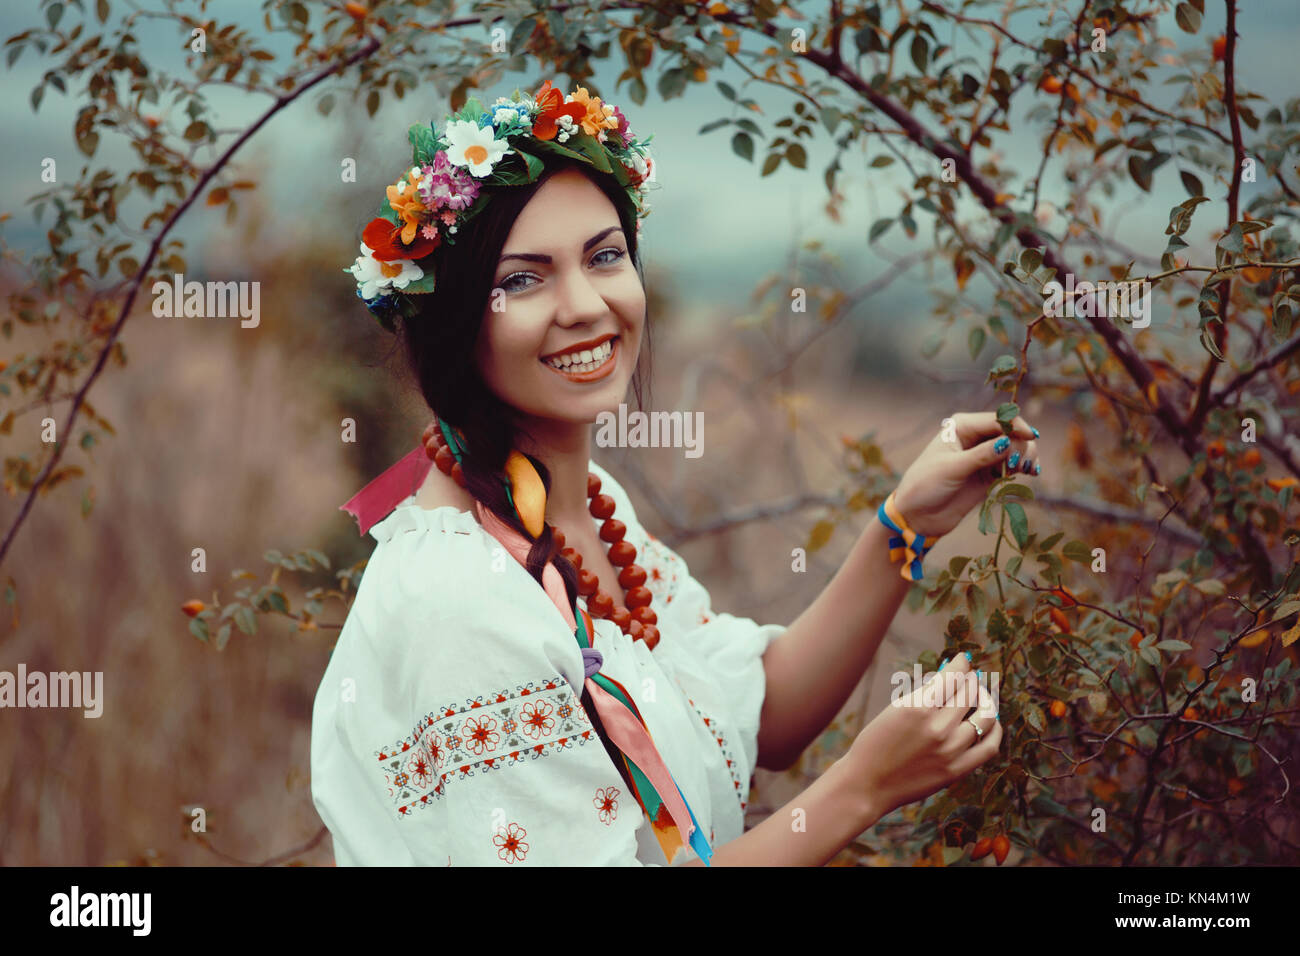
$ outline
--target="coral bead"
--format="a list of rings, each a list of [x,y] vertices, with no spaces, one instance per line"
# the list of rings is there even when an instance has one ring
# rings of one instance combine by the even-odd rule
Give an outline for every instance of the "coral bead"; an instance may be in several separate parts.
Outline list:
[[[603,591],[597,591],[587,602],[589,612],[593,616],[599,618],[603,618],[607,617],[612,613],[614,606],[612,597],[607,593]]]
[[[626,590],[637,588],[645,584],[647,577],[645,570],[638,565],[630,564],[621,571],[618,578],[620,586]]]
[[[612,517],[615,509],[615,503],[613,498],[606,494],[599,494],[590,502],[589,510],[593,517],[602,520]]]
[[[582,562],[582,557],[573,547],[566,547],[561,550],[560,554],[573,565],[576,570],[581,570]]]
[[[601,479],[593,473],[589,473],[587,480],[587,498],[593,498],[599,493],[601,486]]]
[[[466,483],[460,463],[452,464],[450,475],[459,487],[466,488]]]
[[[626,633],[634,640],[640,640],[644,632],[644,626],[633,618],[626,629]]]
[[[599,581],[597,575],[585,569],[579,571],[577,589],[579,594],[585,597],[592,595],[596,592],[599,586]]]
[[[624,567],[633,563],[637,553],[636,548],[624,539],[616,542],[608,549],[608,556],[611,564],[617,567]]]
[[[657,614],[648,606],[636,607],[631,611],[633,619],[640,621],[644,625],[652,625],[657,624]]]
[[[621,521],[612,518],[605,521],[600,528],[599,535],[602,540],[608,543],[615,543],[623,539],[626,533],[626,525]]]
[[[647,606],[652,602],[652,594],[648,589],[643,587],[636,587],[627,592],[626,597],[626,603],[629,610]]]
[[[553,527],[553,539],[555,543],[556,549],[562,551],[565,546],[566,539],[562,531]]]
[[[620,628],[620,630],[626,631],[632,619],[631,614],[626,607],[616,607],[609,616],[609,619]]]
[[[434,463],[443,474],[450,474],[454,464],[456,464],[454,456],[449,448],[443,444],[437,451],[434,456]]]
[[[649,650],[654,650],[659,641],[660,637],[657,627],[652,624],[647,625],[643,625],[641,638]]]

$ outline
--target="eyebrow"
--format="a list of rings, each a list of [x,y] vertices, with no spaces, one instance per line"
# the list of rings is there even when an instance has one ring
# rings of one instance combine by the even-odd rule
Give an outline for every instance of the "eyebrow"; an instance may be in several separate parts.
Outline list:
[[[512,253],[503,255],[499,260],[498,264],[510,259],[515,259],[548,264],[552,263],[552,256],[541,254]],[[587,240],[582,247],[584,253],[612,232],[621,232],[621,226],[611,226]]]

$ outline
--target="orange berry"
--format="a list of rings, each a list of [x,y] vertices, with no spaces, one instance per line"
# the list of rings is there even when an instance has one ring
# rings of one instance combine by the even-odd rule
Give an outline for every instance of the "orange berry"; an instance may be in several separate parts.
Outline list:
[[[1064,717],[1067,712],[1067,706],[1062,700],[1053,700],[1049,708],[1051,716],[1058,719]]]
[[[1248,468],[1252,468],[1261,461],[1261,453],[1256,449],[1249,449],[1239,457],[1238,462],[1241,467]]]
[[[1010,847],[1009,840],[1005,834],[1000,834],[994,838],[992,846],[994,856],[999,866],[1004,862],[1008,854]]]
[[[1040,84],[1041,88],[1046,92],[1050,94],[1055,94],[1061,92],[1063,85],[1059,79],[1050,75],[1046,75],[1042,80]]]
[[[1212,53],[1214,61],[1223,61],[1226,49],[1226,35],[1219,35],[1213,40],[1212,47]]]
[[[1138,630],[1135,630],[1130,637],[1129,642],[1131,647],[1137,649],[1144,636],[1142,632]]]
[[[368,10],[364,4],[357,2],[348,2],[344,4],[344,9],[347,14],[355,20],[362,20],[368,15]]]
[[[196,600],[192,600],[185,603],[181,606],[181,610],[187,615],[191,617],[195,617],[205,609],[205,605],[202,601]]]
[[[1199,714],[1195,708],[1189,707],[1183,713],[1183,718],[1190,721],[1199,720]]]
[[[1049,614],[1051,621],[1063,632],[1070,633],[1070,623],[1068,619],[1060,609],[1054,608],[1050,608]]]
[[[971,860],[977,860],[981,859],[989,854],[993,847],[993,838],[986,837],[978,840],[973,847],[971,855]]]
[[[1215,459],[1222,457],[1225,452],[1225,446],[1223,441],[1217,439],[1207,444],[1207,453],[1210,459]]]
[[[1070,592],[1063,586],[1052,589],[1051,593],[1060,598],[1063,602],[1063,606],[1067,608],[1076,606],[1078,602]]]
[[[146,125],[153,129],[159,125],[159,121],[158,117],[151,115],[145,115],[143,118]]]
[[[1234,777],[1227,780],[1227,789],[1230,794],[1235,795],[1241,792],[1244,788],[1244,783],[1238,778]]]

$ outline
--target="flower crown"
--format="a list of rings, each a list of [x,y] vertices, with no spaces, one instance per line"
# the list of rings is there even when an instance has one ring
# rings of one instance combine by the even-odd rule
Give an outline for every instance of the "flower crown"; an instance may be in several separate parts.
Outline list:
[[[357,280],[357,295],[386,330],[394,331],[394,317],[418,314],[412,295],[432,292],[435,287],[435,253],[444,243],[452,245],[461,226],[480,212],[492,197],[480,187],[518,185],[534,182],[543,173],[545,154],[576,159],[612,176],[628,193],[636,209],[637,232],[650,209],[646,195],[654,164],[646,147],[653,138],[634,140],[622,111],[592,96],[581,86],[564,98],[547,80],[533,97],[522,96],[516,88],[512,98],[500,97],[488,111],[474,98],[444,122],[441,136],[434,124],[412,126],[407,135],[413,147],[413,166],[390,187],[376,217],[364,227],[359,258],[346,270]]]

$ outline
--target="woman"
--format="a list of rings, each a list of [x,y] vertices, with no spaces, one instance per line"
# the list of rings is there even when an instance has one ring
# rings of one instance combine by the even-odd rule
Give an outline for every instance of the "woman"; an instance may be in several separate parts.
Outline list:
[[[312,794],[342,864],[522,865],[822,865],[886,812],[941,789],[994,755],[1002,732],[986,692],[979,709],[914,692],[907,707],[889,707],[859,734],[849,751],[805,792],[748,833],[743,831],[745,800],[754,768],[788,768],[834,716],[864,672],[933,539],[952,529],[979,500],[1013,447],[1029,474],[1036,433],[1020,418],[1006,439],[992,413],[957,415],[913,464],[825,590],[788,629],[716,612],[682,560],[643,528],[617,481],[590,460],[592,422],[625,399],[647,339],[646,302],[636,241],[653,161],[620,112],[579,89],[565,98],[547,82],[534,97],[501,98],[487,111],[473,101],[443,126],[411,129],[415,165],[389,191],[381,217],[369,223],[353,273],[370,311],[400,336],[434,420],[424,443],[344,506],[378,541],[318,692],[312,725]]]

